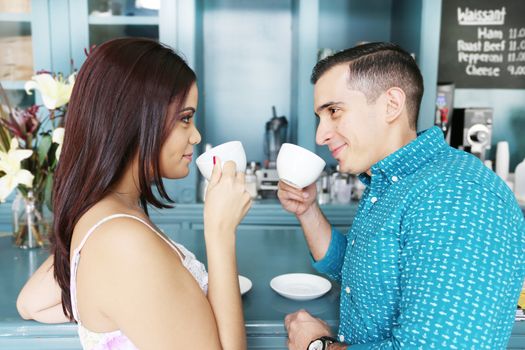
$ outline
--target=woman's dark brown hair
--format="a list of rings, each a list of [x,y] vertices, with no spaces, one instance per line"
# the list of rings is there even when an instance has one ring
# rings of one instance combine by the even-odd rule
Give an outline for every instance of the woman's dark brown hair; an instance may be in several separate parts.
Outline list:
[[[106,42],[92,51],[78,73],[69,104],[65,125],[65,135],[62,152],[54,180],[53,195],[54,229],[52,240],[52,252],[54,256],[54,275],[62,291],[62,302],[64,313],[72,320],[72,309],[70,295],[70,250],[73,230],[80,217],[107,194],[109,190],[120,178],[133,157],[138,154],[139,166],[139,183],[141,194],[141,204],[146,212],[148,203],[159,208],[171,206],[155,197],[150,185],[155,184],[160,197],[172,203],[164,188],[159,167],[159,154],[173,122],[167,118],[168,105],[174,103],[179,111],[196,77],[184,60],[171,49],[153,40],[136,38],[122,38]]]

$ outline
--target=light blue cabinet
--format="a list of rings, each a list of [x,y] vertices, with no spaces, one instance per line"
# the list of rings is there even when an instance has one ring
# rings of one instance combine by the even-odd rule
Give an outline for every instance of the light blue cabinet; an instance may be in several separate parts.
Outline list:
[[[49,1],[35,0],[19,0],[17,1],[0,1],[0,81],[12,106],[29,106],[35,103],[42,104],[41,100],[36,94],[26,95],[24,88],[25,82],[31,78],[36,70],[52,70],[50,22]],[[14,195],[13,193],[6,201],[11,202]],[[2,95],[0,99],[0,105],[5,103]]]
[[[21,1],[4,1],[0,3],[0,81],[7,92],[11,102],[16,105],[29,105],[35,102],[34,96],[27,96],[23,90],[25,81],[30,79],[35,70],[48,70],[52,69],[49,24],[49,7],[47,1],[19,0]]]
[[[70,33],[72,33],[70,42],[72,59],[80,66],[85,59],[84,49],[88,49],[93,46],[117,37],[146,37],[160,41],[172,47],[176,47],[176,23],[175,18],[177,14],[176,9],[177,1],[166,0],[150,1],[131,1],[123,0],[119,1],[97,0],[69,0],[68,7],[70,22]]]

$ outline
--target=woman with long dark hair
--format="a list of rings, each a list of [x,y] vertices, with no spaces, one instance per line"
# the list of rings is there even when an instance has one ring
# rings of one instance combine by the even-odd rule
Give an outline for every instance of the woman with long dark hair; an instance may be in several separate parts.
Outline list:
[[[236,173],[233,162],[227,162],[222,169],[216,164],[206,195],[204,211],[204,234],[209,272],[181,245],[169,240],[148,218],[147,204],[163,209],[171,201],[163,185],[162,178],[178,179],[187,176],[194,146],[200,142],[201,137],[193,122],[198,96],[195,74],[180,57],[170,49],[152,40],[126,38],[109,41],[99,46],[89,55],[78,74],[69,105],[65,126],[65,138],[53,188],[54,232],[52,243],[52,255],[29,281],[19,299],[19,309],[24,317],[24,308],[40,297],[30,292],[37,288],[46,290],[45,307],[41,307],[42,319],[51,322],[69,319],[77,322],[80,339],[84,349],[153,349],[176,348],[203,349],[246,349],[243,314],[238,282],[235,252],[235,230],[251,205],[249,194],[245,191],[243,174]],[[160,199],[155,196],[152,185],[156,187]]]

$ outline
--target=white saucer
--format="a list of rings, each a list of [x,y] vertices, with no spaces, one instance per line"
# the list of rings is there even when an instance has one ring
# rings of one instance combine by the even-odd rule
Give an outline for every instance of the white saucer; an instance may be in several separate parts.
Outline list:
[[[248,292],[252,288],[252,284],[251,280],[246,277],[245,277],[241,275],[238,276],[239,280],[239,283],[241,295],[243,295]]]
[[[303,273],[292,273],[278,276],[274,278],[270,282],[270,287],[279,294],[284,297],[295,300],[309,300],[317,298],[327,293],[331,289],[332,285],[327,279],[316,275]]]

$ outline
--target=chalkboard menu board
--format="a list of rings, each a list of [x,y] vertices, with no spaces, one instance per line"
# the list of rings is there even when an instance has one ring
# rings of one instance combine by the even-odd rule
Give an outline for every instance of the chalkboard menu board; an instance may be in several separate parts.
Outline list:
[[[453,82],[457,88],[492,88],[525,89],[525,0],[442,0],[442,11],[438,78],[440,82]]]

